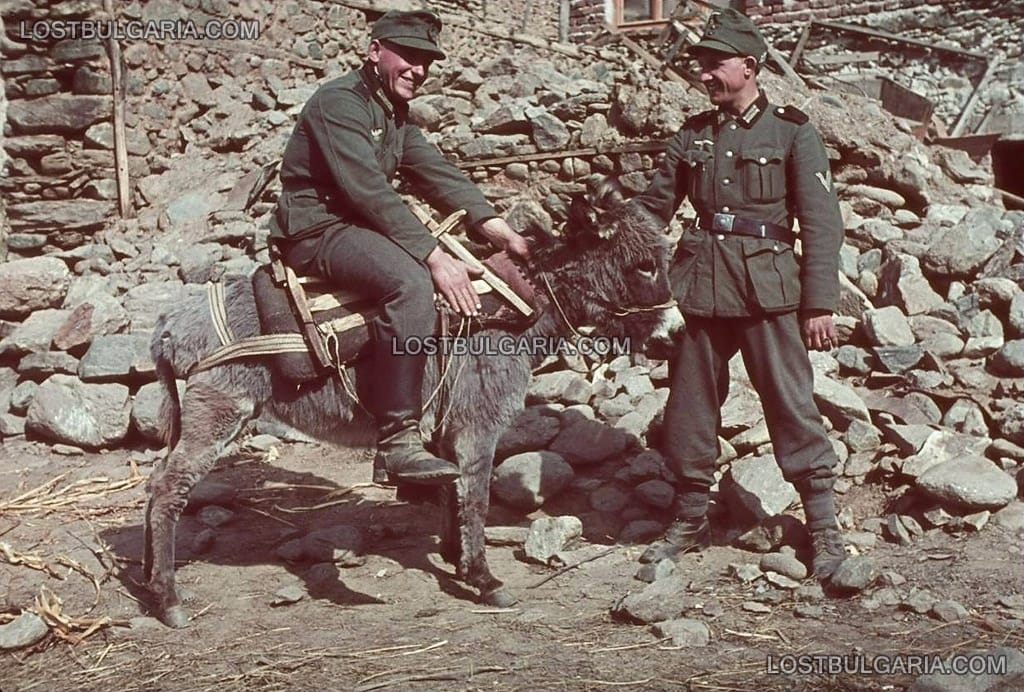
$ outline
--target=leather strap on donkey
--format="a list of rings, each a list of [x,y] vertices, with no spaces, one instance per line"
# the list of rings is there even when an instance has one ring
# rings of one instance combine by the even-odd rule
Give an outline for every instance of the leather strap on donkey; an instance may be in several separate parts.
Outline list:
[[[368,323],[376,314],[378,307],[352,291],[338,291],[327,282],[316,277],[299,277],[273,253],[272,261],[253,273],[252,282],[261,329],[261,335],[236,340],[228,325],[222,284],[210,284],[208,293],[211,318],[221,343],[220,347],[196,364],[192,371],[196,372],[249,356],[273,356],[275,368],[288,381],[299,384],[317,380],[355,358],[370,339]],[[452,254],[482,271],[482,279],[473,282],[484,307],[480,327],[527,325],[536,319],[534,287],[520,266],[501,252],[481,262],[447,233],[460,222],[465,212],[460,210],[437,225],[423,210],[413,206],[413,211]]]

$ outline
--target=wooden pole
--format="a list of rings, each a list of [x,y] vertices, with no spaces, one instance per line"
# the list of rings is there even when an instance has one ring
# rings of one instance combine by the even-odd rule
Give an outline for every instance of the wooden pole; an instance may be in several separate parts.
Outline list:
[[[978,101],[983,89],[996,69],[996,61],[989,61],[987,68],[972,93],[960,114],[950,134],[951,137],[957,137],[961,136],[966,128],[972,113]]]
[[[107,42],[107,49],[110,63],[113,109],[113,126],[116,180],[118,195],[120,216],[125,219],[133,216],[131,201],[125,123],[125,80],[122,68],[122,58],[118,42],[112,36]],[[114,20],[113,0],[104,0],[104,8],[110,21]]]

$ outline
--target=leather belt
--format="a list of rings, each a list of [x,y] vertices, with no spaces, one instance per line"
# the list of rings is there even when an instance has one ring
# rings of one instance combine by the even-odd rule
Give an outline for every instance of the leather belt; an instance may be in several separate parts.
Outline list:
[[[723,213],[701,213],[698,217],[698,225],[700,229],[713,233],[724,233],[770,239],[785,242],[791,245],[794,243],[794,234],[789,228],[777,224],[740,217],[733,214]]]

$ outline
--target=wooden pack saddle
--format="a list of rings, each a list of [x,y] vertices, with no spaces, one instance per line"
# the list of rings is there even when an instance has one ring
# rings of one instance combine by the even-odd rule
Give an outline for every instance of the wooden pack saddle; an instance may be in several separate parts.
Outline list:
[[[198,363],[193,372],[247,357],[272,357],[275,370],[287,381],[298,384],[317,380],[358,357],[371,338],[368,325],[378,313],[379,307],[357,291],[339,290],[320,276],[299,277],[276,256],[260,268],[251,276],[261,330],[260,336],[235,339],[230,331],[224,305],[223,284],[211,284],[209,288],[210,313],[222,345]],[[502,251],[480,261],[448,233],[459,224],[465,212],[459,210],[438,224],[422,209],[412,205],[413,211],[446,249],[459,259],[482,271],[482,277],[472,282],[483,304],[476,328],[504,327],[516,330],[528,327],[537,317],[534,286],[521,266]],[[452,328],[444,322],[454,313],[440,309],[438,334],[448,334]]]

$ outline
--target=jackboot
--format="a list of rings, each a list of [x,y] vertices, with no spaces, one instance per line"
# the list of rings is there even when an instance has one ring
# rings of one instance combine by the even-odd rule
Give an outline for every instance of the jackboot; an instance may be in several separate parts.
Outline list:
[[[699,552],[709,545],[710,529],[708,521],[706,517],[690,519],[677,519],[666,532],[662,539],[650,545],[639,558],[640,563],[657,563],[664,559],[675,561],[679,556],[691,552]]]
[[[425,449],[419,429],[419,422],[422,415],[422,386],[426,355],[391,354],[391,342],[374,346],[374,394],[370,405],[378,426],[378,445],[373,467],[373,481],[378,482],[403,482],[433,485],[441,485],[459,478],[457,465],[433,455]]]
[[[813,575],[820,581],[827,581],[847,556],[842,533],[836,521],[833,482],[831,478],[808,480],[798,485],[810,535],[812,548],[811,565]]]

